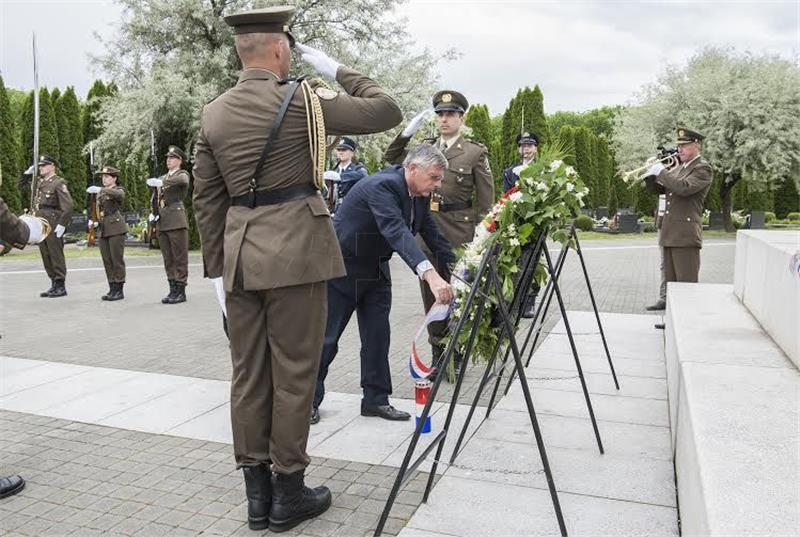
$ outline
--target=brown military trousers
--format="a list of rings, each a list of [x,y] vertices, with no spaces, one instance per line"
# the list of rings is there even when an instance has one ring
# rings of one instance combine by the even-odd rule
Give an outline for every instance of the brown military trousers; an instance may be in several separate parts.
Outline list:
[[[126,275],[124,256],[124,247],[125,235],[122,234],[109,237],[101,237],[99,240],[99,246],[104,266],[108,283],[124,283]]]
[[[53,231],[47,236],[45,240],[39,243],[39,247],[44,267],[49,278],[53,280],[65,280],[66,274],[66,263],[64,253],[64,247],[63,238],[58,238]]]
[[[162,253],[165,268],[168,280],[172,280],[186,284],[188,276],[188,230],[187,228],[165,231],[159,231],[158,236],[159,245]]]
[[[700,248],[694,247],[663,247],[665,280],[668,282],[690,282],[694,283],[698,282],[699,271],[700,267]]]
[[[255,291],[243,290],[241,267],[234,280],[234,291],[225,294],[233,371],[231,387],[231,414],[235,459],[238,467],[271,462],[276,473],[289,474],[305,468],[310,463],[306,450],[310,424],[309,420],[321,354],[327,315],[327,286],[325,281],[308,284]]]

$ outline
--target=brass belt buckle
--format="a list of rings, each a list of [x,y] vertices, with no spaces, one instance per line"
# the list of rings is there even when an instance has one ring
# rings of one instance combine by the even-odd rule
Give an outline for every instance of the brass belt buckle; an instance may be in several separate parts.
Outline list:
[[[433,212],[439,212],[440,208],[440,204],[442,196],[436,192],[432,192],[430,199],[430,210]]]

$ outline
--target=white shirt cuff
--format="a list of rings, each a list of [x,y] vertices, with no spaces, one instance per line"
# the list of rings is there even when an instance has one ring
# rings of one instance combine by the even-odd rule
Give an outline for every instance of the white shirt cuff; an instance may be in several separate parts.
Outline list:
[[[430,269],[434,268],[431,262],[426,259],[417,265],[415,270],[419,278],[422,279],[425,272]]]

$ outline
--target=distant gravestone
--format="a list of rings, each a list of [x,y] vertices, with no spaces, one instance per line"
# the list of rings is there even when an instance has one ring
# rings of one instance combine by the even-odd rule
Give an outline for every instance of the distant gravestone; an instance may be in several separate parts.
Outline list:
[[[748,218],[748,222],[747,229],[765,229],[765,211],[752,211]]]
[[[138,212],[129,212],[124,214],[126,224],[131,225],[135,225],[137,224],[142,220]]]
[[[65,231],[66,233],[70,234],[77,233],[86,232],[88,228],[88,217],[83,214],[73,214],[70,223]]]
[[[599,220],[599,219],[604,218],[608,218],[609,214],[609,212],[608,207],[597,207],[595,211],[595,218]]]
[[[709,230],[720,230],[724,229],[724,220],[722,212],[711,212],[709,218]]]
[[[634,214],[618,214],[618,232],[623,233],[639,233],[638,217]]]

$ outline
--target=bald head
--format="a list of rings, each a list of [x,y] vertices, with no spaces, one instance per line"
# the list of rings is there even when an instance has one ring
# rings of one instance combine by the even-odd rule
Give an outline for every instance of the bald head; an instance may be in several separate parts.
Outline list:
[[[271,70],[283,78],[288,77],[291,55],[291,51],[288,37],[281,33],[248,33],[235,35],[235,47],[244,69],[253,68],[261,68]]]

